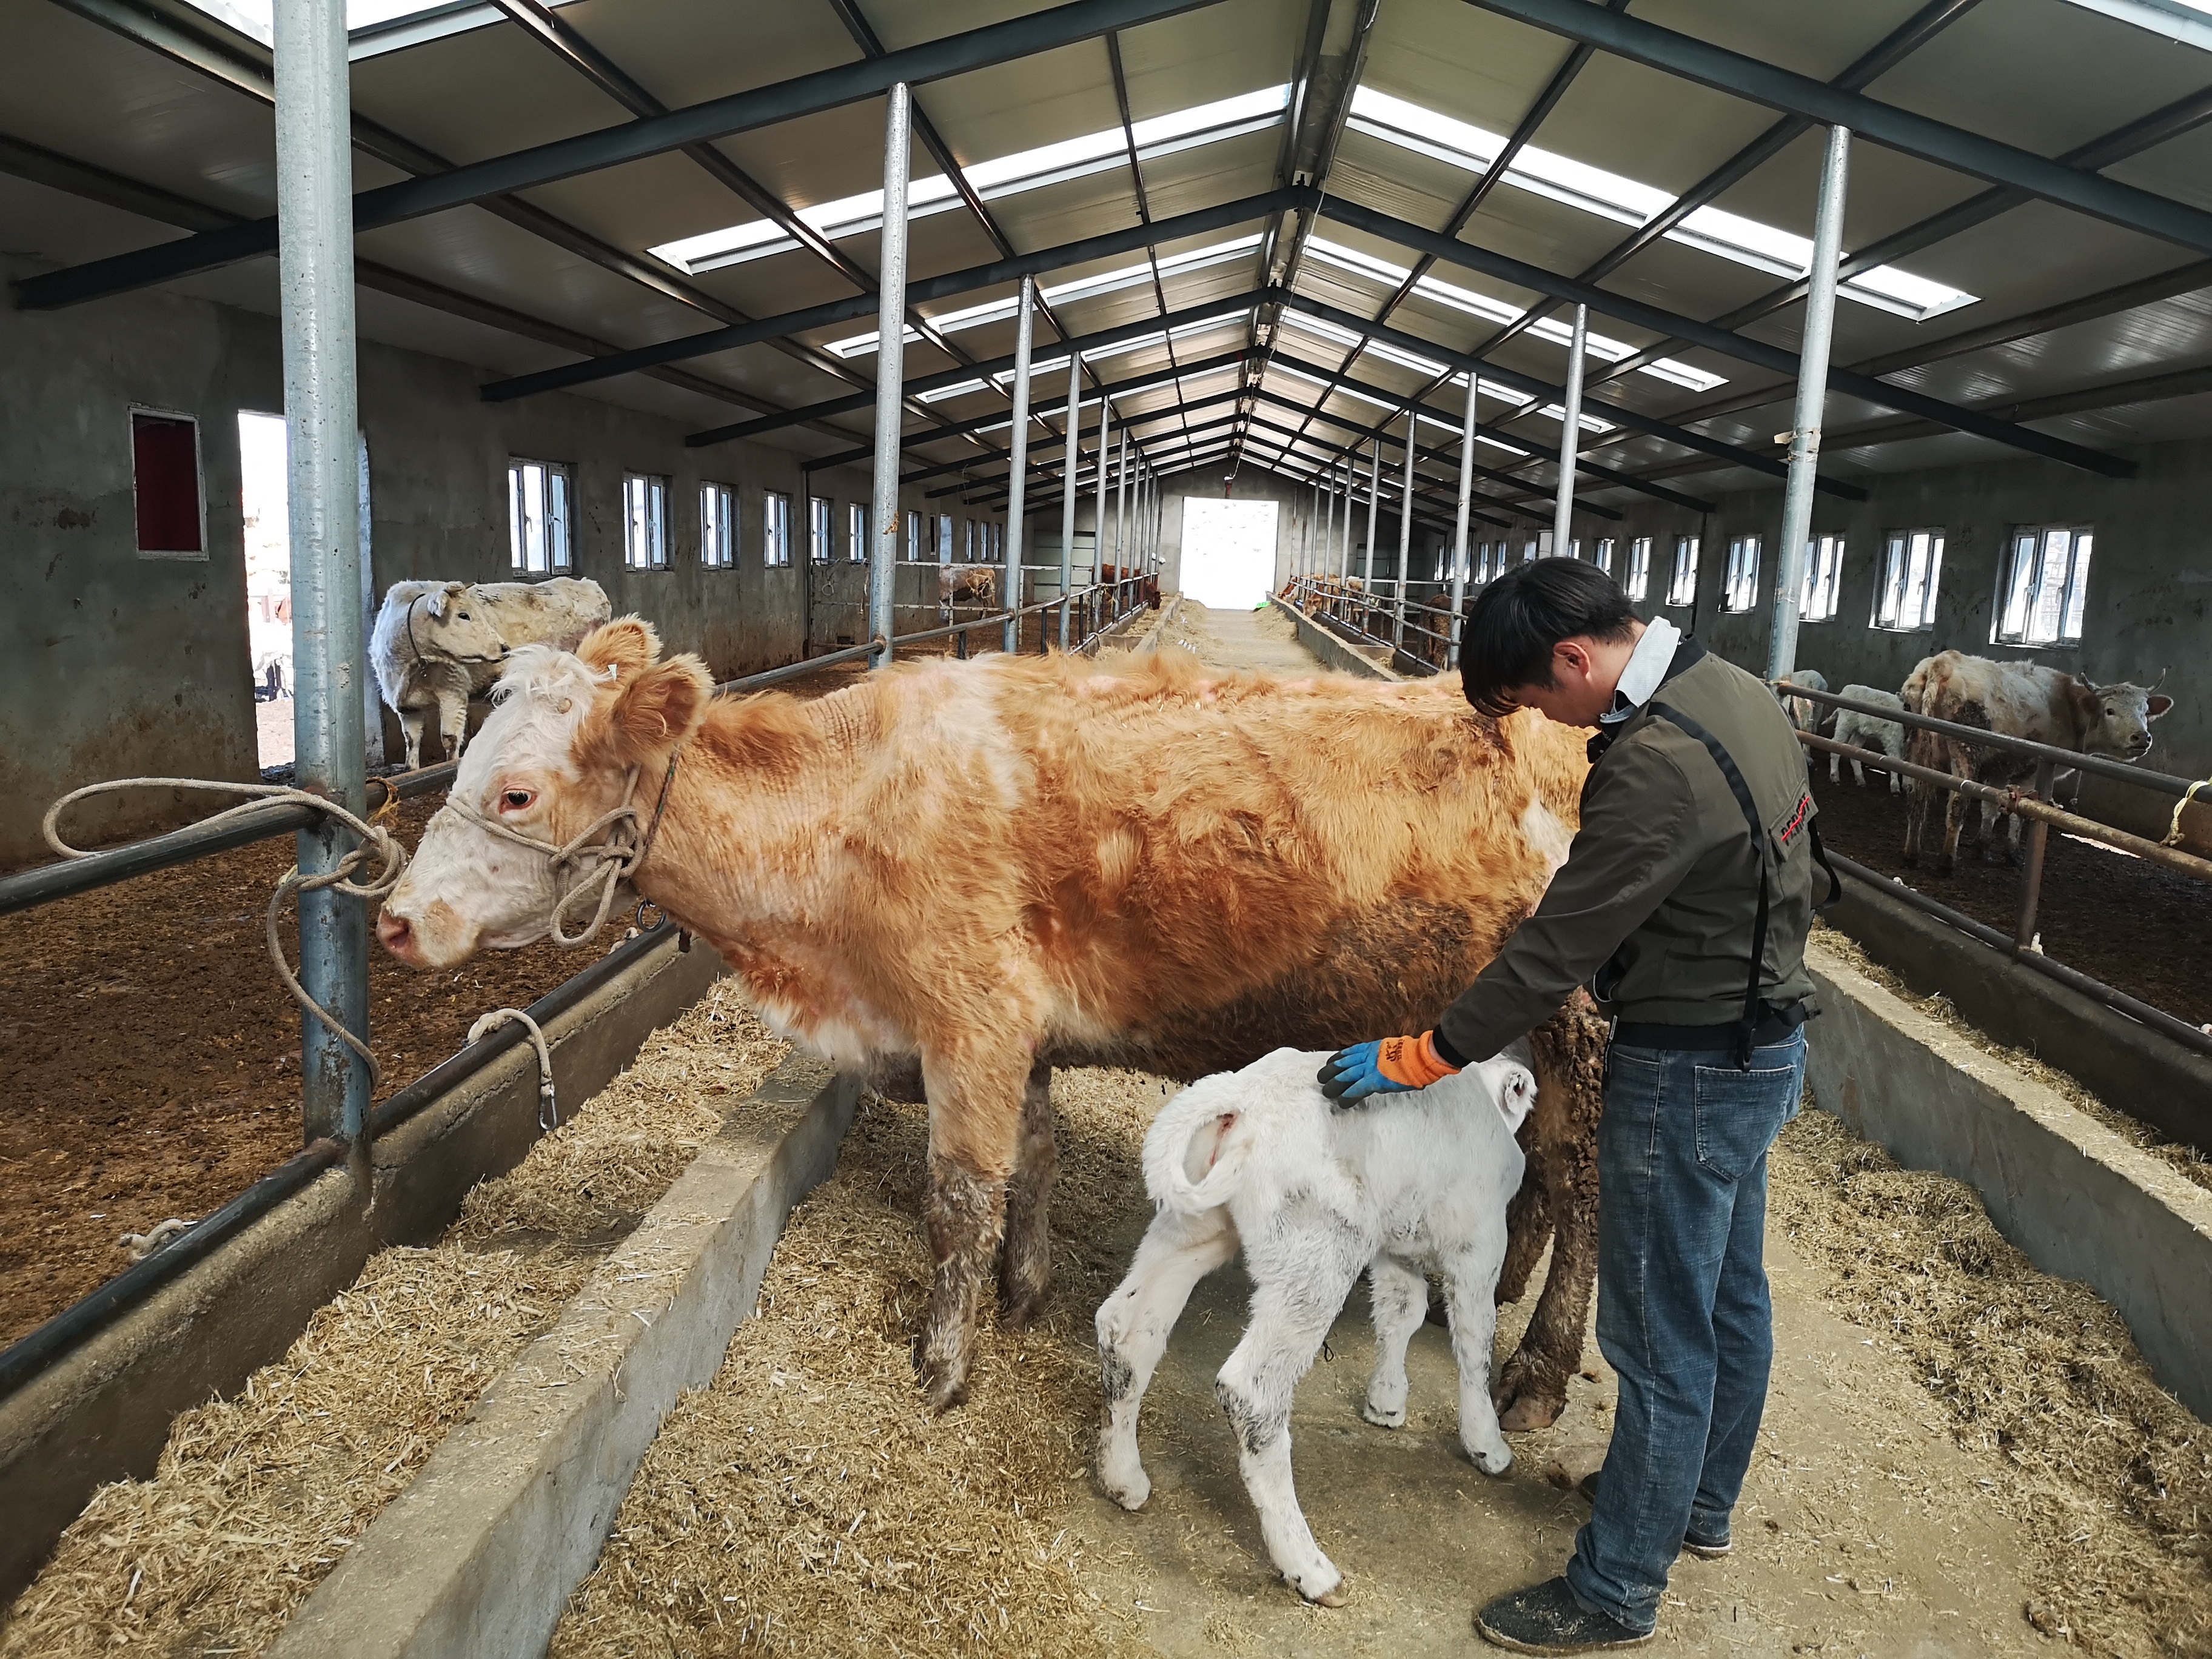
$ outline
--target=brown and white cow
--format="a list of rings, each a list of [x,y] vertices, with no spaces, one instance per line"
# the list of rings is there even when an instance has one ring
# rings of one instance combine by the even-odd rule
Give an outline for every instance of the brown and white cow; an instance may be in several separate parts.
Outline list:
[[[1006,1319],[1021,1322],[1040,1309],[1049,1282],[1046,1204],[1055,1162],[1047,1086],[1053,1066],[1119,1065],[1185,1079],[1240,1066],[1285,1045],[1317,1049],[1431,1024],[1534,904],[1567,850],[1586,766],[1583,735],[1525,712],[1497,722],[1470,710],[1455,684],[1216,672],[1172,649],[1105,666],[1062,656],[911,663],[812,702],[775,693],[717,701],[696,657],[662,659],[651,629],[630,617],[597,630],[575,653],[524,651],[378,926],[393,954],[426,969],[538,940],[574,878],[514,838],[564,845],[626,800],[666,803],[635,888],[720,953],[769,1023],[836,1062],[890,1081],[917,1068],[929,1110],[932,1152],[924,1218],[936,1266],[921,1364],[929,1403],[942,1409],[965,1397],[977,1303],[996,1255]],[[1540,1103],[1523,1136],[1536,1176],[1522,1188],[1504,1290],[1516,1297],[1555,1226],[1554,1262],[1528,1338],[1498,1382],[1511,1428],[1550,1423],[1578,1358],[1595,1256],[1595,1134],[1604,1029],[1592,1014],[1566,1010],[1533,1036]]]
[[[1900,690],[1905,710],[2085,754],[2138,763],[2154,746],[2149,724],[2169,712],[2174,702],[2154,689],[2124,682],[2101,686],[2043,664],[1975,658],[1954,649],[1922,659]],[[1907,759],[1993,786],[2014,786],[2033,775],[2037,763],[2028,757],[1999,750],[1978,750],[1966,740],[1914,730],[1909,732]],[[1911,783],[1904,858],[1917,866],[1935,790]],[[1966,812],[1966,799],[1945,791],[1945,837],[1936,867],[1941,874],[1954,871]],[[1981,807],[1981,842],[1984,859],[1997,857],[1994,826],[2002,809],[1986,802]],[[2007,851],[2016,861],[2022,820],[2012,817]]]
[[[939,598],[940,605],[950,606],[962,602],[989,607],[996,603],[997,567],[969,564],[946,564],[939,566]]]

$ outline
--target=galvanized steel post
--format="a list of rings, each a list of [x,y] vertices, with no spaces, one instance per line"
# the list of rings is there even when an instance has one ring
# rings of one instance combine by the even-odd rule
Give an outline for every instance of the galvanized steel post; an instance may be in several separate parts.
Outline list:
[[[1460,459],[1448,636],[1447,668],[1458,665],[1462,611],[1466,594],[1473,473],[1473,446],[1476,439],[1480,379],[1470,372],[1463,416],[1462,453]]]
[[[1379,432],[1375,441],[1370,490],[1368,494],[1363,584],[1363,591],[1371,596],[1373,583],[1373,568],[1381,475],[1382,441]]]
[[[1417,450],[1417,416],[1410,406],[1407,414],[1406,462],[1402,490],[1397,570],[1397,583],[1391,642],[1394,652],[1402,645],[1412,538],[1414,482]]]
[[[1104,563],[1106,508],[1111,450],[1111,404],[1102,386],[1102,406],[1099,427],[1099,445],[1094,506],[1094,553],[1091,585],[1094,588],[1100,579]],[[1086,602],[1086,617],[1090,611]]]
[[[1012,396],[1010,488],[1006,542],[1006,591],[1002,599],[1009,612],[1018,612],[1022,604],[1022,562],[1023,553],[1035,290],[1034,278],[1024,276],[1020,286]],[[1004,627],[1003,648],[1008,654],[1018,652],[1019,617],[1010,615]]]
[[[1126,427],[1121,434],[1117,468],[1114,565],[1116,585],[1110,597],[1110,611],[1117,620],[1122,610],[1123,592],[1119,584],[1126,572],[1128,558],[1125,545],[1128,538],[1129,482],[1128,434]]]
[[[1347,453],[1344,459],[1344,514],[1340,532],[1338,574],[1340,580],[1348,579],[1351,526],[1352,509],[1355,503],[1356,469],[1354,458]]]
[[[1066,410],[1060,554],[1059,638],[1060,648],[1065,651],[1069,644],[1069,597],[1073,584],[1073,552],[1079,455],[1080,354],[1070,347]]]
[[[1572,550],[1571,517],[1579,443],[1587,329],[1587,306],[1576,306],[1563,409],[1559,476],[1556,491],[1553,527],[1553,556],[1570,556]]]
[[[1781,535],[1776,572],[1766,678],[1773,681],[1787,676],[1795,666],[1806,546],[1809,535],[1828,370],[1842,226],[1846,197],[1850,131],[1840,126],[1830,130],[1822,173],[1802,335]]]
[[[878,280],[880,294],[872,489],[876,551],[869,573],[869,627],[872,641],[880,642],[871,665],[881,669],[892,662],[895,628],[895,595],[901,529],[900,489],[903,350],[912,92],[905,82],[892,85],[887,98],[884,201]]]
[[[360,812],[366,811],[363,621],[359,536],[360,467],[356,348],[349,77],[344,7],[332,0],[277,0],[273,21],[281,323],[289,471],[289,516],[295,677],[295,784]],[[362,900],[325,890],[300,895],[301,979],[307,991],[365,1042],[368,1036],[368,921]],[[368,1066],[315,1020],[302,1018],[304,1138],[361,1137],[371,1097]],[[352,848],[353,835],[326,820],[297,836],[298,866],[304,876],[327,872]]]

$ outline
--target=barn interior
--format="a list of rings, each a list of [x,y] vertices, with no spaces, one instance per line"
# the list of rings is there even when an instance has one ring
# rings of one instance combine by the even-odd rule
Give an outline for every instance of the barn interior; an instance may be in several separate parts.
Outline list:
[[[112,1247],[112,1200],[48,1168],[76,1120],[33,1115],[0,1147],[13,1233],[0,1367],[0,1459],[40,1493],[0,1588],[30,1585],[97,1483],[149,1476],[178,1413],[276,1358],[378,1249],[442,1238],[467,1187],[538,1146],[535,1063],[520,1025],[470,1048],[468,1018],[506,1000],[561,1018],[563,1095],[592,1095],[712,981],[656,927],[588,972],[546,946],[434,999],[394,988],[345,901],[310,900],[301,949],[311,991],[411,1036],[404,1069],[374,1085],[270,977],[259,920],[296,807],[187,842],[209,798],[160,789],[93,800],[70,821],[107,864],[66,877],[41,820],[72,789],[118,778],[269,781],[398,813],[410,841],[451,769],[409,774],[369,655],[382,596],[398,582],[589,580],[726,684],[828,690],[897,657],[1187,644],[1216,665],[1411,677],[1451,670],[1455,611],[1511,566],[1570,554],[1752,672],[1890,691],[1947,648],[2167,697],[2148,757],[2084,770],[2016,868],[1906,869],[1901,800],[1814,763],[1816,794],[1850,875],[1832,983],[1891,1014],[1831,1020],[1850,1127],[1910,1168],[1955,1176],[2052,1283],[2085,1281],[2173,1412],[2212,1411],[2202,1295],[2172,1286],[2212,1261],[2212,562],[2200,485],[2212,457],[2212,9],[2195,0],[800,0],[772,8],[649,0],[0,0],[0,926],[16,929],[0,1053],[24,1097],[98,1095],[88,1142],[175,1133],[203,1169],[196,1188],[141,1155],[131,1227],[252,1202],[193,1249],[210,1283],[325,1237],[295,1212],[381,1133],[462,1151],[434,1181],[378,1164],[389,1222],[338,1224],[325,1263],[252,1315]],[[2115,1653],[2212,1652],[2203,1540],[2177,1520],[2156,1538],[2199,1577],[2104,1589],[2080,1635],[2000,1522],[1944,1510],[1972,1538],[1899,1607],[1830,1558],[1820,1626],[1892,1652],[1956,1617],[1945,1653],[2024,1650],[2061,1633]],[[1081,1585],[1121,1599],[1103,1650],[1442,1650],[1442,1627],[1360,1624],[1354,1637],[1241,1607],[1280,1589],[1210,1579],[1160,1535]],[[1961,1109],[1929,1127],[1875,1085],[1987,1091],[1977,1042],[2027,1054],[2056,1112],[2087,1095],[2094,1127],[2030,1153]],[[1813,1395],[1921,1388],[1910,1340],[1859,1366],[1826,1244],[1801,1241],[1798,1385]],[[1863,1496],[1857,1468],[1782,1523],[1814,1543],[1777,1563],[1748,1651],[1790,1650],[1816,1618],[1781,1591]],[[1256,1548],[1218,1446],[1193,1431],[1176,1527]],[[577,1621],[614,1594],[597,1536],[517,1651],[603,1651]],[[1517,1526],[1574,1526],[1542,1465],[1589,1447],[1595,1369],[1578,1427],[1525,1455]],[[164,1054],[235,1006],[217,1080],[163,1080]],[[1376,1535],[1412,1549],[1456,1515],[1444,1480]],[[138,1369],[197,1318],[215,1352],[154,1388]],[[995,1626],[963,1601],[916,1650],[983,1651]],[[1992,1480],[1946,1431],[1916,1491]],[[1119,1517],[1063,1493],[1054,1511],[1108,1563]],[[1743,1606],[1705,1585],[1695,1651],[1720,1651]],[[91,1645],[129,1627],[131,1595],[71,1617]],[[0,1652],[52,1650],[27,1591]],[[1867,1424],[1831,1401],[1799,1420],[1839,1445]],[[507,1095],[476,1119],[442,1103],[495,1071]],[[1214,1356],[1164,1389],[1203,1406]],[[1910,1021],[1926,1073],[1883,1058]],[[302,867],[327,868],[349,842],[321,830]],[[1334,1481],[1364,1466],[1350,1442],[1325,1452]],[[1454,1456],[1447,1413],[1419,1455]],[[226,1082],[235,1042],[260,1093]]]

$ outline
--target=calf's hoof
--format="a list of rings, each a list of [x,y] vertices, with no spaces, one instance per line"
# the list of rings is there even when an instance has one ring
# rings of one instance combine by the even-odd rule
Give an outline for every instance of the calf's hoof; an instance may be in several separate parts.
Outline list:
[[[1532,1394],[1518,1395],[1500,1413],[1499,1421],[1501,1430],[1510,1432],[1521,1432],[1547,1428],[1556,1422],[1564,1402],[1551,1401]]]
[[[1464,1448],[1475,1466],[1483,1474],[1494,1478],[1506,1476],[1516,1461],[1511,1449],[1502,1442],[1493,1451],[1470,1446]]]
[[[1141,1510],[1149,1497],[1151,1487],[1149,1478],[1140,1468],[1132,1474],[1124,1475],[1119,1473],[1109,1476],[1102,1467],[1100,1476],[1101,1487],[1109,1498],[1126,1510],[1134,1512]]]
[[[1305,1601],[1322,1607],[1334,1607],[1345,1605],[1350,1599],[1349,1581],[1330,1564],[1324,1561],[1322,1567],[1291,1581],[1294,1588]]]
[[[1360,1413],[1364,1419],[1371,1425],[1392,1430],[1401,1428],[1407,1421],[1406,1399],[1401,1394],[1395,1405],[1387,1403],[1383,1396],[1370,1392],[1362,1401]]]

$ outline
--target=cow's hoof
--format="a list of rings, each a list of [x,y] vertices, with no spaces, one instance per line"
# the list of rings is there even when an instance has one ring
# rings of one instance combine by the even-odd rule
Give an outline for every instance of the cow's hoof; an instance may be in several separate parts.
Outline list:
[[[1040,1286],[1032,1288],[1002,1287],[999,1322],[1002,1329],[1017,1332],[1025,1330],[1042,1313],[1048,1297],[1048,1287]]]
[[[1406,1408],[1402,1401],[1395,1409],[1385,1408],[1370,1399],[1362,1402],[1361,1415],[1364,1420],[1375,1425],[1394,1430],[1403,1427],[1407,1419]]]
[[[1547,1428],[1556,1421],[1562,1408],[1562,1403],[1542,1399],[1532,1394],[1517,1396],[1501,1413],[1499,1419],[1501,1430],[1510,1432],[1521,1432]]]
[[[1133,1512],[1140,1510],[1149,1497],[1151,1486],[1148,1476],[1139,1470],[1133,1477],[1118,1482],[1107,1481],[1102,1475],[1102,1486],[1107,1495],[1121,1507]]]
[[[1474,1448],[1467,1448],[1470,1459],[1481,1473],[1494,1478],[1502,1478],[1510,1473],[1515,1462],[1514,1454],[1502,1441],[1494,1450],[1487,1451]]]
[[[926,1405],[933,1413],[940,1414],[966,1403],[969,1397],[969,1380],[964,1370],[957,1375],[925,1365],[921,1376]]]
[[[1350,1599],[1349,1580],[1329,1567],[1327,1573],[1334,1575],[1334,1582],[1321,1589],[1309,1589],[1306,1583],[1298,1583],[1294,1586],[1304,1599],[1316,1605],[1330,1607],[1344,1606]],[[1313,1583],[1319,1583],[1326,1574],[1311,1575]]]

